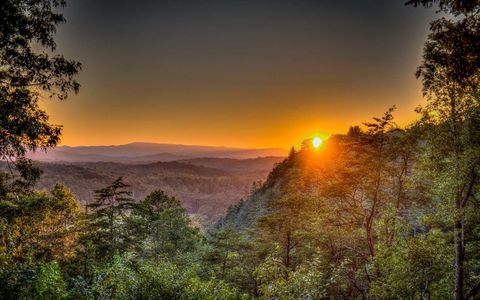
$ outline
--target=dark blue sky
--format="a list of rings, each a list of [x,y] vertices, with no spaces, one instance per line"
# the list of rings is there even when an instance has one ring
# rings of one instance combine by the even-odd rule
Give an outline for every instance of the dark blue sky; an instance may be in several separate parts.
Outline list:
[[[68,56],[80,60],[85,66],[80,78],[82,85],[80,94],[63,103],[49,102],[45,104],[57,122],[65,125],[64,144],[115,144],[136,141],[175,142],[180,143],[255,147],[292,145],[314,132],[345,132],[349,125],[361,122],[381,113],[395,103],[399,108],[397,115],[400,123],[405,123],[415,117],[413,109],[421,100],[420,85],[413,75],[421,57],[421,50],[434,11],[404,6],[402,0],[273,1],[155,1],[71,0],[65,11],[67,22],[58,29],[58,49]]]

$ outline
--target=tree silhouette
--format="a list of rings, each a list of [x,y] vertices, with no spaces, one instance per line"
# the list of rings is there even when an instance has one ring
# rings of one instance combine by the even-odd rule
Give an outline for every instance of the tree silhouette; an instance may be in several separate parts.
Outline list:
[[[47,113],[39,108],[38,103],[40,95],[46,95],[60,99],[65,99],[71,91],[78,93],[80,84],[75,79],[82,65],[78,62],[66,59],[61,55],[55,54],[56,46],[54,36],[57,26],[66,20],[56,11],[67,4],[64,0],[40,0],[36,1],[20,0],[5,0],[0,2],[0,158],[11,162],[23,160],[27,150],[34,150],[39,148],[45,150],[58,144],[61,132],[61,127],[50,123]]]

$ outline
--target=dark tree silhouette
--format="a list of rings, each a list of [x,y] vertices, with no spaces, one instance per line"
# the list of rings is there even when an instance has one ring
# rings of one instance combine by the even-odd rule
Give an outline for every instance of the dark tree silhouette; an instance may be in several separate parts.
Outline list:
[[[76,77],[82,65],[75,61],[66,59],[61,55],[55,54],[56,47],[54,36],[57,26],[65,20],[61,13],[57,13],[58,8],[65,6],[66,2],[62,0],[2,0],[0,4],[0,158],[9,161],[22,161],[27,150],[44,149],[55,146],[59,140],[62,127],[49,123],[48,115],[38,107],[38,100],[41,94],[65,100],[70,92],[78,93],[79,87]]]

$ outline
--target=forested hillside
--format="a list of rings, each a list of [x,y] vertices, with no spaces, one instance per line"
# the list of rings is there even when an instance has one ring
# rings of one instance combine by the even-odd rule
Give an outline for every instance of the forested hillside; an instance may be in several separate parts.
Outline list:
[[[161,162],[146,164],[130,164],[99,162],[83,163],[46,163],[36,162],[35,164],[43,173],[35,187],[40,190],[50,190],[58,183],[68,186],[82,205],[89,203],[94,200],[94,191],[109,184],[119,177],[123,177],[124,181],[131,186],[129,190],[135,199],[142,199],[151,192],[157,189],[161,189],[179,200],[198,225],[209,226],[225,213],[228,207],[236,203],[250,192],[254,183],[260,181],[264,181],[273,165],[283,159],[279,157],[262,158],[241,160],[235,159],[203,158],[176,162]],[[0,165],[1,170],[8,171],[6,163]]]
[[[269,174],[265,183],[256,187],[250,195],[237,204],[230,207],[227,214],[216,224],[216,228],[233,228],[242,230],[255,227],[261,218],[275,212],[277,208],[275,203],[282,198],[288,197],[293,194],[300,195],[308,195],[308,198],[317,198],[330,196],[332,182],[338,181],[338,184],[345,184],[344,189],[349,184],[359,184],[358,180],[366,178],[366,169],[356,169],[374,161],[369,160],[361,161],[367,139],[360,127],[354,126],[347,135],[336,135],[329,138],[321,150],[314,149],[307,140],[299,151],[292,150],[287,158],[275,166]],[[389,192],[402,189],[402,197],[414,195],[421,199],[420,190],[403,191],[405,183],[409,179],[408,174],[412,174],[416,155],[414,149],[423,141],[414,139],[411,134],[399,129],[395,129],[391,132],[386,133],[385,139],[392,143],[384,146],[391,149],[384,149],[389,156],[393,156],[393,160],[404,160],[399,162],[399,166],[391,166],[391,172],[395,172],[394,168],[397,167],[399,174],[389,174],[393,177],[386,180],[393,182],[398,181],[396,186],[390,188]],[[354,174],[361,178],[349,178],[349,182],[341,182]],[[398,157],[391,151],[406,151]],[[404,147],[405,149],[393,149],[393,147]],[[372,160],[375,157],[367,157]],[[405,203],[397,203],[402,206]]]
[[[250,282],[244,280],[243,287],[256,287],[265,298],[312,299],[329,297],[338,298],[413,299],[418,298],[449,299],[454,291],[451,281],[455,276],[452,262],[455,256],[452,208],[445,198],[452,193],[452,183],[459,178],[451,178],[450,161],[443,161],[439,170],[437,156],[432,156],[431,140],[428,131],[441,131],[441,123],[427,129],[421,122],[406,130],[396,127],[390,110],[383,116],[365,124],[365,128],[351,127],[348,134],[332,136],[323,147],[317,151],[308,140],[299,151],[292,150],[288,158],[274,168],[265,183],[252,192],[249,197],[229,209],[228,214],[215,225],[218,230],[212,239],[228,240],[225,251],[232,253],[231,259],[223,261],[234,270],[236,264],[256,256],[250,267],[246,264],[226,276],[227,280],[235,280],[235,272],[254,272],[256,277]],[[464,209],[465,234],[469,234],[468,251],[463,262],[467,267],[464,276],[471,284],[470,298],[476,294],[478,250],[479,203],[473,199]],[[470,173],[463,178],[462,197],[474,197],[477,193],[475,187],[476,177]],[[476,127],[471,120],[465,120],[468,132],[473,133]],[[250,253],[245,254],[245,243],[252,243]],[[470,150],[478,151],[477,145]]]

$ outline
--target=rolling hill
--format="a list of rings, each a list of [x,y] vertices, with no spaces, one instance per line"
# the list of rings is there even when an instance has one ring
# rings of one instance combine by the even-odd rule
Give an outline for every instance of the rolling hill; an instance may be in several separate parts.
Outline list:
[[[35,161],[35,164],[44,172],[36,187],[41,190],[49,190],[57,183],[62,183],[69,187],[83,204],[90,202],[94,196],[94,191],[108,185],[119,177],[123,177],[124,181],[130,185],[134,198],[141,199],[158,188],[179,199],[197,224],[204,226],[211,224],[224,214],[229,206],[236,204],[239,200],[249,194],[254,182],[264,181],[272,167],[283,159],[282,157],[266,157],[251,159],[211,158],[199,158],[175,161],[147,163],[91,162],[47,162]],[[6,170],[6,165],[2,164],[0,169]]]

